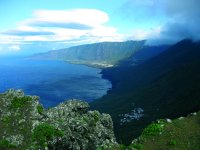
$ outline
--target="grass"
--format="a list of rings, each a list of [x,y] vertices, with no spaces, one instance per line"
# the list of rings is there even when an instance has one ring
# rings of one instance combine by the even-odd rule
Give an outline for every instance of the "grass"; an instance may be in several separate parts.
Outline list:
[[[163,127],[162,132],[161,134],[154,134],[150,136],[143,135],[143,133],[140,137],[140,141],[136,144],[141,144],[143,150],[177,150],[199,150],[200,148],[200,112],[198,112],[197,115],[190,115],[187,117],[183,119],[176,119],[169,123],[166,122]],[[149,132],[149,127],[153,125],[149,125],[144,131],[148,130]]]
[[[160,123],[153,123],[147,126],[143,131],[139,138],[135,139],[133,143],[128,146],[122,145],[123,144],[109,148],[103,149],[97,149],[100,150],[199,150],[200,148],[200,111],[195,115],[189,115],[186,117],[182,119],[176,119],[171,121],[173,122],[169,122],[162,120],[158,122]]]
[[[153,123],[151,124],[144,129],[142,133],[142,136],[154,136],[160,134],[162,132],[163,128],[162,125],[164,124],[158,123]]]

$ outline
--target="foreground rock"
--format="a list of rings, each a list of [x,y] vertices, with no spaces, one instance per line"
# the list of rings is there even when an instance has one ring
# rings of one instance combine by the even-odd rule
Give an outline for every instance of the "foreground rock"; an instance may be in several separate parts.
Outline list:
[[[86,150],[91,150],[99,148],[104,148],[109,147],[113,145],[117,145],[115,139],[113,131],[113,124],[110,115],[106,114],[101,114],[97,111],[88,111],[89,106],[88,103],[78,100],[70,100],[60,104],[56,107],[45,110],[39,102],[39,97],[33,96],[25,96],[21,90],[10,90],[0,95],[0,149],[33,149],[66,150],[77,150],[81,149]]]

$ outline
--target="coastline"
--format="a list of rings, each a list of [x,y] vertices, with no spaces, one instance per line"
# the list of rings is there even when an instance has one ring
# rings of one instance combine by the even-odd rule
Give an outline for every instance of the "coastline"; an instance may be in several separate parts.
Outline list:
[[[71,64],[75,64],[82,65],[95,68],[101,69],[101,70],[100,74],[102,75],[102,79],[105,79],[111,82],[112,87],[108,89],[107,93],[101,97],[101,98],[106,95],[110,94],[112,91],[113,90],[116,88],[117,82],[108,72],[115,67],[117,66],[115,65],[114,65],[103,63],[91,63],[87,62],[73,61],[63,60],[66,62]],[[94,99],[94,101],[100,99],[98,98],[99,99]]]
[[[104,63],[96,62],[90,63],[92,62],[82,61],[77,61],[63,60],[64,61],[68,63],[73,64],[84,65],[90,67],[97,68],[101,69],[114,67],[114,65],[112,64]]]
[[[102,70],[100,73],[102,76],[102,78],[110,81],[112,85],[112,89],[111,87],[107,92],[108,95],[112,90],[114,90],[116,87],[118,82],[107,72],[111,72],[109,71],[113,68],[105,68],[103,69]]]

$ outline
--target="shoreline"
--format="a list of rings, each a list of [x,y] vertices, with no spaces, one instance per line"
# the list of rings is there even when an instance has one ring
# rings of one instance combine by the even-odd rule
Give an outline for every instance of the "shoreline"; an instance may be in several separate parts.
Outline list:
[[[77,61],[63,60],[64,61],[71,64],[85,65],[86,66],[100,69],[109,68],[111,68],[115,66],[116,65],[111,64],[101,63],[96,63],[98,62],[94,63],[84,62]]]
[[[114,67],[116,66],[114,65],[105,64],[97,63],[83,63],[76,61],[78,62],[64,60],[64,62],[66,62],[72,64],[78,65],[82,65],[94,68],[101,69],[101,73],[100,71],[101,77],[102,79],[106,79],[107,80],[111,83],[112,87],[107,90],[106,94],[102,96],[99,98],[93,100],[92,102],[102,98],[102,97],[107,95],[111,93],[113,89],[114,91],[115,87],[116,89],[117,81],[115,81],[108,73],[107,75],[107,71],[113,68]]]

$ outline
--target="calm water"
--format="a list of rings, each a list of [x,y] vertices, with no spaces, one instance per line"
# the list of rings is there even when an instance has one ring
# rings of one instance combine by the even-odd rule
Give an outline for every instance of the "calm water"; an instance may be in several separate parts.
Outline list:
[[[46,107],[54,106],[65,99],[69,99],[73,98],[85,100],[85,101],[89,102],[106,94],[108,89],[111,88],[111,83],[107,80],[101,78],[100,69],[93,68],[82,65],[78,65],[70,64],[65,62],[57,61],[46,61],[14,59],[0,59],[0,92],[4,92],[6,90],[10,88],[19,89],[23,89],[25,92],[27,94],[40,96],[40,100],[42,104]]]

